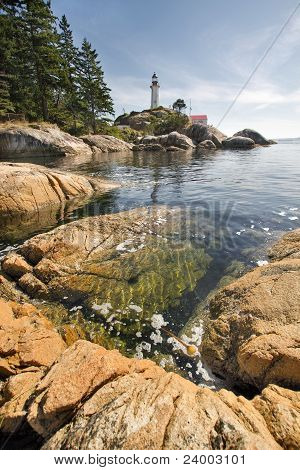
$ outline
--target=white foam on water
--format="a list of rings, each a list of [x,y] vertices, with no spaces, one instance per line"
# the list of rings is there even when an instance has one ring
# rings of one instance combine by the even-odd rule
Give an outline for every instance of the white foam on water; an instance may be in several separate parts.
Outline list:
[[[142,308],[137,305],[131,303],[131,304],[128,305],[128,308],[138,313],[142,312],[143,310]]]
[[[102,315],[106,315],[109,314],[109,310],[112,309],[112,305],[109,303],[104,303],[100,305],[93,303],[92,307],[91,308],[96,311],[99,311]]]
[[[84,307],[80,306],[75,306],[68,311],[73,312],[83,309],[82,308]]]
[[[259,266],[264,266],[269,264],[267,260],[259,260],[255,262],[257,263],[256,264]]]
[[[161,314],[153,314],[151,318],[151,325],[154,329],[158,330],[162,327],[168,325],[168,322],[166,322]]]
[[[159,344],[163,342],[163,338],[162,338],[160,330],[155,330],[155,332],[153,331],[150,336],[151,341],[152,340],[155,345],[158,344]]]

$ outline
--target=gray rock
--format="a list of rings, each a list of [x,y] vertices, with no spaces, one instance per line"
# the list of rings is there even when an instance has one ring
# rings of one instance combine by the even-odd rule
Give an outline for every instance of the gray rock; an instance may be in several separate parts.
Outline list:
[[[225,149],[250,149],[254,147],[255,146],[255,142],[251,139],[246,137],[236,136],[225,140],[223,140],[222,144]]]
[[[167,147],[172,146],[178,147],[182,149],[186,149],[195,148],[195,145],[194,145],[192,140],[188,137],[175,131],[169,134],[167,140]]]
[[[142,139],[140,143],[144,144],[145,145],[151,144],[156,143],[154,144],[160,143],[159,138],[156,136],[150,135],[148,135],[143,138]]]
[[[208,149],[213,150],[217,148],[217,147],[212,140],[206,140],[202,142],[201,142],[197,145],[197,149]]]
[[[169,152],[175,152],[182,151],[180,152],[184,151],[184,149],[174,146],[170,146],[166,148],[166,151]]]
[[[42,156],[85,155],[92,155],[92,149],[80,139],[60,130],[57,126],[48,124],[38,125],[29,124],[25,123],[20,125],[12,124],[7,125],[0,128],[0,158],[6,158],[10,156],[16,157],[35,156]]]
[[[257,131],[250,129],[245,129],[236,133],[235,133],[233,137],[237,136],[246,137],[251,139],[258,145],[270,145],[275,141],[268,140],[259,133]]]
[[[195,144],[197,144],[203,141],[208,140],[212,140],[217,147],[221,146],[221,142],[227,137],[220,131],[213,126],[209,126],[202,124],[194,124],[186,129],[186,135],[192,139]]]
[[[164,152],[165,150],[165,148],[161,145],[158,143],[152,143],[147,144],[139,144],[134,146],[133,149],[134,152],[147,151],[152,151],[156,152],[160,151]]]
[[[130,143],[124,141],[113,136],[107,135],[87,135],[82,137],[82,140],[96,151],[99,152],[116,152],[132,150],[133,145]]]
[[[174,131],[169,134],[160,136],[153,136],[149,135],[142,138],[139,144],[132,149],[135,151],[162,151],[172,147],[173,151],[176,147],[176,149],[186,150],[191,149],[195,147],[192,140],[187,136]]]

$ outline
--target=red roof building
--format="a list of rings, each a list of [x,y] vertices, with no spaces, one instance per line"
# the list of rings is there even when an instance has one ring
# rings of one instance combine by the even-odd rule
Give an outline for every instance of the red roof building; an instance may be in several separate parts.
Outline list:
[[[192,121],[193,124],[198,123],[204,124],[207,125],[207,121],[208,121],[207,115],[191,115],[190,117]]]

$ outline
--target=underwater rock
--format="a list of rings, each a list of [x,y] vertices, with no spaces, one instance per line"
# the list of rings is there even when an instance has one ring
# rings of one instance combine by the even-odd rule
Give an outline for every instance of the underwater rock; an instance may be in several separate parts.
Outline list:
[[[132,338],[138,332],[146,330],[153,331],[150,322],[153,314],[163,312],[169,308],[178,305],[183,294],[194,289],[197,283],[204,275],[211,260],[203,248],[194,248],[190,242],[182,242],[172,238],[174,230],[180,230],[181,218],[181,211],[162,207],[156,207],[152,209],[138,209],[121,213],[87,218],[73,222],[32,238],[19,247],[17,252],[32,268],[32,272],[23,275],[17,281],[20,288],[32,297],[58,303],[70,310],[70,315],[78,309],[89,322],[100,324],[111,338],[125,337]],[[15,268],[6,260],[13,255],[9,255],[3,261],[2,265],[8,275],[15,274]]]
[[[234,260],[227,266],[222,276],[219,280],[215,288],[209,292],[209,294],[198,304],[189,318],[187,322],[181,330],[179,335],[191,336],[195,328],[200,328],[204,330],[206,323],[210,321],[209,314],[209,303],[220,289],[224,287],[240,277],[246,272],[246,268],[245,264],[238,260]]]
[[[270,383],[277,384],[296,389],[300,387],[300,312],[299,308],[300,302],[299,284],[300,280],[300,258],[290,258],[291,251],[295,255],[294,249],[296,245],[290,241],[298,238],[299,230],[280,241],[275,245],[276,249],[271,250],[275,258],[275,253],[286,254],[285,258],[257,268],[245,275],[240,279],[221,290],[210,303],[209,307],[212,320],[208,322],[202,344],[202,356],[213,371],[223,377],[227,375],[236,385],[254,386],[260,389]]]

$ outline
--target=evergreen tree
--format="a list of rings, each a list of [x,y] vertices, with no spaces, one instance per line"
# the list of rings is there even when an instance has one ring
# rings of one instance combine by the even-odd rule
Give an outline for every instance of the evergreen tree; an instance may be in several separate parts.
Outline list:
[[[58,48],[58,36],[55,23],[56,19],[51,10],[50,2],[45,2],[42,0],[25,0],[26,7],[21,13],[23,31],[23,35],[26,39],[24,54],[24,58],[28,65],[27,75],[29,74],[32,79],[32,88],[34,101],[38,104],[37,114],[45,120],[49,120],[49,110],[55,103],[55,95],[57,92],[61,78],[61,59]]]
[[[0,4],[0,29],[1,33],[0,38],[0,115],[4,115],[9,112],[13,112],[15,109],[12,101],[10,92],[12,76],[11,74],[12,70],[14,46],[14,37],[15,29],[14,20],[20,1],[11,1],[3,0]]]
[[[96,133],[97,124],[103,115],[113,113],[113,105],[110,94],[110,90],[104,81],[104,75],[96,51],[92,48],[90,43],[84,39],[80,53],[74,44],[72,32],[65,15],[59,23],[60,31],[56,31],[56,19],[52,12],[50,1],[44,0],[0,0],[0,115],[11,112],[22,113],[30,120],[38,120],[43,119],[47,121],[56,122],[67,130],[77,133],[90,128]]]
[[[79,50],[74,46],[73,35],[70,26],[65,15],[63,15],[59,23],[60,31],[58,45],[60,54],[62,61],[62,75],[60,103],[61,112],[66,125],[68,120],[72,119],[72,127],[76,133],[77,121],[81,108],[80,99],[78,91],[78,72]]]
[[[86,38],[83,41],[79,57],[79,78],[80,94],[83,108],[85,112],[86,125],[91,128],[95,134],[97,130],[97,120],[104,114],[113,114],[113,103],[110,94],[110,90],[104,81],[104,74],[96,51],[92,47],[90,41],[89,43]]]
[[[178,111],[176,112],[181,113],[181,110],[186,109],[187,107],[183,99],[177,99],[173,104],[172,106],[173,110]]]

